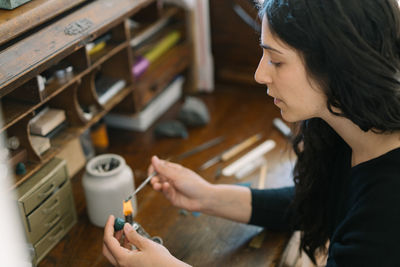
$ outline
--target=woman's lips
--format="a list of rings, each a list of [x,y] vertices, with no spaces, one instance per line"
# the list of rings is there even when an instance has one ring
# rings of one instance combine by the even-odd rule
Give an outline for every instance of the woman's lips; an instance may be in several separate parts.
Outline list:
[[[277,105],[283,101],[277,98],[274,98],[274,104]]]

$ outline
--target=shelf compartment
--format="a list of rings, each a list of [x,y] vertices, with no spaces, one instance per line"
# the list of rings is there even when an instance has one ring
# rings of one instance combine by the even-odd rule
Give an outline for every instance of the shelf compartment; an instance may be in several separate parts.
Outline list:
[[[103,62],[127,46],[127,42],[129,35],[127,21],[124,21],[106,33],[97,38],[90,43],[85,46],[93,46],[91,51],[96,50],[96,45],[101,51],[93,52],[92,53],[86,49],[88,56],[91,65],[96,65],[97,62],[101,63]]]
[[[65,110],[68,124],[70,126],[83,126],[86,121],[82,117],[79,111],[80,109],[77,96],[77,90],[78,84],[75,83],[70,86],[51,99],[48,103],[48,106],[52,108],[62,109]]]
[[[76,51],[70,55],[66,57],[59,62],[47,69],[45,72],[41,73],[42,76],[46,76],[48,80],[43,90],[40,91],[41,100],[45,100],[50,97],[57,94],[58,92],[63,90],[74,82],[79,79],[79,77],[89,66],[89,60],[87,56],[84,47]],[[62,78],[57,78],[57,70],[61,70],[65,76]],[[73,67],[72,73],[66,74],[65,69],[69,66]]]
[[[40,96],[38,82],[36,77],[35,77],[13,91],[9,94],[5,96],[1,99],[1,109],[3,117],[1,123],[0,133],[2,132],[15,123],[31,112],[34,106],[40,103]]]
[[[97,98],[96,91],[95,93],[94,76],[96,71],[92,71],[83,77],[81,83],[77,89],[77,99],[79,107],[78,111],[82,119],[87,123],[91,118],[102,110],[102,106],[98,103]]]
[[[143,14],[136,15],[131,18],[134,21],[142,24],[138,28],[130,27],[130,45],[135,48],[152,37],[155,34],[161,31],[171,23],[171,18],[178,14],[179,9],[175,7],[171,7],[164,10],[159,11],[160,15],[155,18],[154,16],[155,12],[151,12],[152,15],[148,15],[143,18]],[[151,7],[154,9],[154,7],[150,6]]]
[[[96,100],[98,105],[103,107],[119,92],[129,87],[132,83],[132,76],[130,72],[131,61],[130,60],[130,51],[128,48],[121,51],[115,55],[111,57],[100,66],[99,67],[92,77],[95,90]]]
[[[146,106],[151,100],[154,97],[162,91],[173,79],[175,77],[186,69],[189,65],[192,59],[192,50],[188,42],[177,45],[162,56],[153,64],[149,68],[144,74],[135,80],[134,96],[135,108],[136,113]]]

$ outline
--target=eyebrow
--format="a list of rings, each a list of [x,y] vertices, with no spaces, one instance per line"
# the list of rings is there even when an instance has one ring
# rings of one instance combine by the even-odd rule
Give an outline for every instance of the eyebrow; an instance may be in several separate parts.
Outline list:
[[[280,54],[284,54],[282,52],[266,44],[260,43],[260,45],[263,49],[270,50],[276,52]]]

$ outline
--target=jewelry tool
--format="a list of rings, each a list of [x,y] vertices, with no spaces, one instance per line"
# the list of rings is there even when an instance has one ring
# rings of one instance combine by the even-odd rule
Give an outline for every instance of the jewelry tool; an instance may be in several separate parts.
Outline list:
[[[182,159],[211,147],[222,142],[225,138],[226,137],[221,136],[206,142],[198,146],[193,149],[186,152],[176,157],[176,161]],[[129,196],[125,201],[126,202],[128,201],[140,191],[151,179],[152,178],[158,174],[155,170],[154,172],[147,177],[139,186],[134,192],[134,193]]]
[[[192,155],[202,151],[220,143],[226,138],[222,136],[216,138],[206,142],[176,157],[176,160],[181,160]]]
[[[225,162],[232,158],[241,152],[255,143],[260,140],[262,135],[260,133],[254,135],[239,143],[233,146],[219,155],[215,156],[207,161],[201,165],[199,169],[202,171],[221,161]]]
[[[276,145],[274,141],[269,139],[264,142],[231,164],[222,170],[222,174],[225,176],[231,176],[246,165],[260,157],[266,153],[272,150]]]
[[[149,175],[139,186],[134,192],[134,193],[129,196],[125,201],[126,202],[127,202],[141,190],[151,179],[152,178],[158,174],[155,170],[154,172]]]

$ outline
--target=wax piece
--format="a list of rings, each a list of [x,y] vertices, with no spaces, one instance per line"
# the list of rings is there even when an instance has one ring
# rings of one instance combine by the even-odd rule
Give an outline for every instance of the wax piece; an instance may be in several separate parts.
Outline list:
[[[122,230],[124,226],[125,222],[125,220],[121,218],[117,217],[116,219],[115,217],[114,226],[114,231],[116,232]]]
[[[187,211],[184,209],[180,209],[179,212],[180,215],[187,216],[188,215],[188,211]]]
[[[154,130],[155,135],[158,137],[173,137],[184,138],[184,139],[188,137],[188,132],[184,124],[179,121],[175,120],[166,120],[168,121],[163,121],[157,124]]]
[[[190,126],[203,126],[209,123],[210,119],[210,116],[207,108],[205,104],[199,98],[193,97],[188,97],[190,96],[186,97],[185,101],[180,111],[178,116],[179,120],[183,122],[185,125]]]
[[[15,171],[17,175],[22,175],[26,174],[26,168],[24,163],[20,162],[16,165],[16,169]]]
[[[199,212],[198,212],[193,211],[192,214],[194,217],[198,217],[202,214]]]

